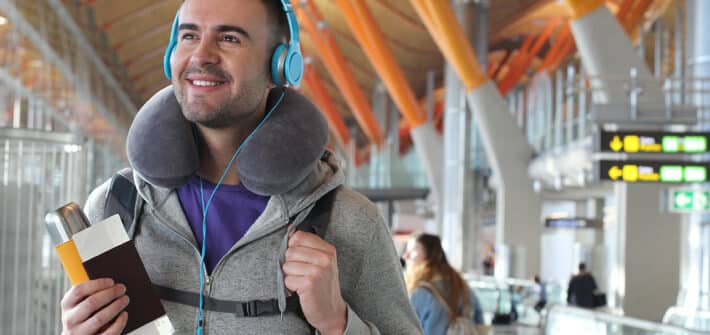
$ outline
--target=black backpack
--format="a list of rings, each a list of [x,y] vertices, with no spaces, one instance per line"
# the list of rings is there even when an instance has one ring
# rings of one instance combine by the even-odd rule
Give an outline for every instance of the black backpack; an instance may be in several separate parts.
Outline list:
[[[129,168],[124,168],[114,175],[111,180],[104,209],[104,219],[116,214],[119,215],[129,236],[133,238],[138,229],[139,221],[144,203],[142,199],[138,194],[133,182],[133,171]],[[233,314],[238,317],[248,317],[271,316],[280,314],[277,299],[249,301],[245,302],[220,300],[209,297],[204,297],[204,309],[214,311]],[[318,200],[303,222],[298,226],[297,230],[309,232],[323,238],[330,220],[330,216],[336,192],[341,188],[339,187],[328,193]],[[199,306],[199,294],[153,284],[156,292],[162,300],[174,302],[197,307]],[[287,298],[287,306],[286,311],[295,313],[305,320],[297,294]],[[311,328],[314,334],[315,329]],[[295,219],[295,215],[291,220]]]

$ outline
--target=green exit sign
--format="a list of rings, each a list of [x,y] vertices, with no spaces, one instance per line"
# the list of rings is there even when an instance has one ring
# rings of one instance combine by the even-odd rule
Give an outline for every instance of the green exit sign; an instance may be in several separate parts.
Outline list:
[[[670,192],[670,205],[669,207],[672,212],[706,212],[710,211],[710,191],[683,189],[672,189]]]

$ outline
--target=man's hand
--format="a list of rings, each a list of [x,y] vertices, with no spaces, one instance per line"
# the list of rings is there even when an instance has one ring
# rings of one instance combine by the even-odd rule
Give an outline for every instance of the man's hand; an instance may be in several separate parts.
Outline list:
[[[340,335],[344,333],[347,323],[347,308],[340,291],[337,262],[335,247],[313,234],[298,231],[290,237],[285,256],[285,261],[282,267],[285,275],[285,286],[290,290],[298,294],[301,306],[307,321],[323,335],[335,334]]]
[[[63,329],[62,335],[92,334],[113,335],[121,334],[126,325],[128,317],[124,310],[130,301],[125,294],[127,288],[121,284],[116,284],[110,279],[98,279],[82,283],[72,287],[64,296],[61,303],[61,317]]]

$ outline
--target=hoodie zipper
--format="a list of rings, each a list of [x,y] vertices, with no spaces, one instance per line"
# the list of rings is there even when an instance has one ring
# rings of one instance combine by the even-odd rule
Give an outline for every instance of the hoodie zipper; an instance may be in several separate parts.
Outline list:
[[[195,253],[198,264],[202,263],[200,252],[192,242],[187,238],[164,221],[166,220],[160,215],[156,209],[151,206],[150,211],[157,219],[159,223],[178,236],[186,243],[191,246],[191,248]],[[204,268],[203,273],[205,280],[204,297],[211,297],[212,278],[207,272]],[[200,321],[202,321],[202,326],[204,331],[206,324],[206,312],[203,308],[202,320],[195,320],[195,328],[199,325]]]

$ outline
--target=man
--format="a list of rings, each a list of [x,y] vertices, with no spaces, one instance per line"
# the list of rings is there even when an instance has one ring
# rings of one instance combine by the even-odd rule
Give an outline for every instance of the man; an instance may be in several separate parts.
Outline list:
[[[200,291],[200,252],[202,233],[201,193],[209,194],[225,171],[223,182],[207,215],[207,250],[204,261],[208,275],[204,296],[225,301],[274,299],[286,289],[298,295],[303,316],[281,309],[281,314],[241,318],[233,313],[205,310],[201,321],[195,306],[162,300],[167,312],[178,334],[194,334],[199,325],[203,334],[308,334],[315,329],[321,334],[421,334],[418,322],[409,304],[394,248],[387,229],[375,206],[346,188],[339,188],[330,216],[331,220],[324,239],[306,232],[292,232],[285,218],[311,205],[320,197],[343,184],[343,173],[332,158],[321,160],[304,181],[284,195],[260,196],[243,187],[235,168],[225,170],[235,150],[266,114],[268,93],[274,86],[269,73],[270,56],[276,44],[284,39],[284,13],[277,0],[186,0],[180,12],[178,42],[170,61],[173,87],[185,118],[194,123],[199,147],[199,170],[186,185],[170,189],[151,184],[139,174],[134,174],[137,189],[147,208],[138,218],[140,226],[133,239],[153,283],[194,294]],[[109,279],[99,279],[76,285],[62,299],[62,321],[65,334],[120,334],[131,316],[122,311],[129,303],[124,286]],[[88,218],[94,223],[101,219],[108,187],[108,182],[93,191],[85,207]],[[285,253],[279,255],[279,244],[284,242]]]
[[[584,308],[595,308],[594,294],[597,289],[597,285],[593,276],[587,272],[585,263],[580,263],[578,267],[579,273],[571,278],[567,292],[567,302],[571,305],[575,305]]]

